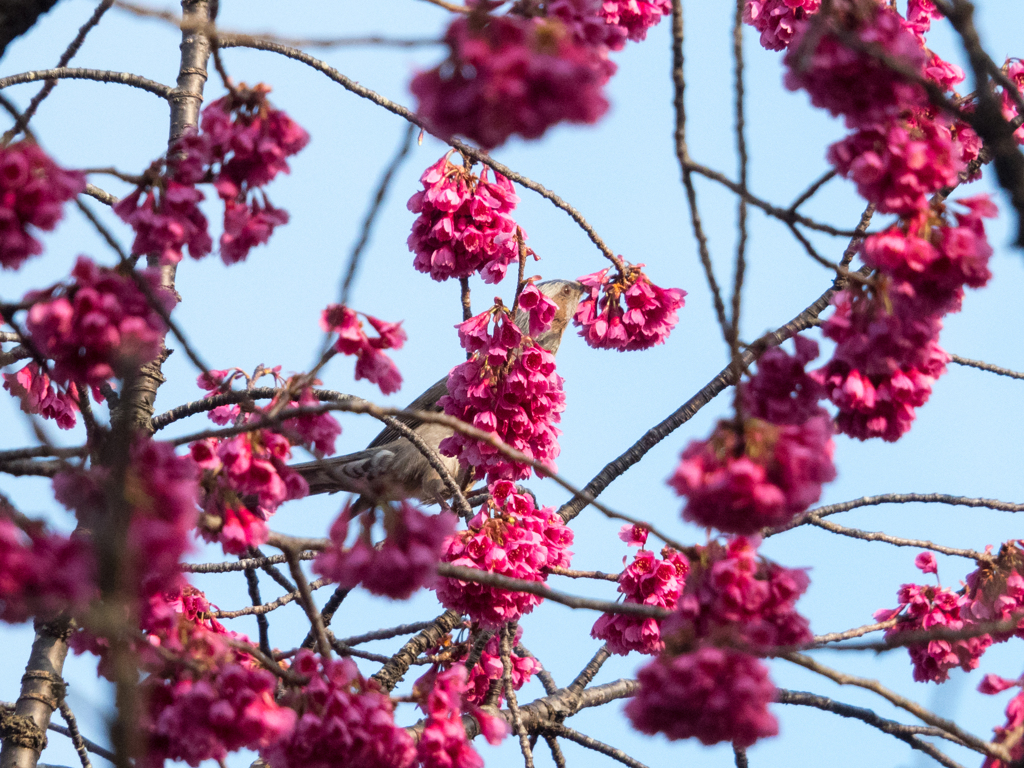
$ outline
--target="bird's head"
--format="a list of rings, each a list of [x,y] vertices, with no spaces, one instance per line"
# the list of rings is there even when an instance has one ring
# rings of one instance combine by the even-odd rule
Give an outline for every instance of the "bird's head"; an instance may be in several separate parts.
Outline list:
[[[578,282],[566,280],[551,280],[536,284],[537,288],[548,298],[555,302],[558,307],[557,313],[550,327],[534,339],[542,347],[553,354],[557,352],[563,334],[569,322],[575,313],[579,302],[586,292],[586,288]],[[524,311],[518,311],[516,319],[516,323],[524,333],[528,332],[528,316]]]

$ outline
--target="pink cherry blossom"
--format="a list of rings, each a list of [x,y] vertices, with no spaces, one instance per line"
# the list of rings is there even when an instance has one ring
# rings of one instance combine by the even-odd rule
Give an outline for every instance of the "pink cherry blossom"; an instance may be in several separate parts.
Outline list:
[[[959,174],[965,167],[944,117],[918,110],[905,119],[862,128],[829,148],[828,158],[841,175],[854,181],[861,196],[874,203],[880,212],[908,215],[928,208],[929,196],[941,188],[955,185]]]
[[[689,562],[683,554],[667,548],[662,553],[664,559],[659,559],[650,551],[642,550],[636,554],[632,563],[620,574],[618,591],[625,596],[624,602],[674,609],[683,589],[689,568]],[[661,637],[661,622],[657,619],[605,613],[596,622],[591,631],[591,636],[605,641],[609,651],[616,654],[625,655],[634,650],[644,654],[653,655],[663,651],[665,644]]]
[[[490,486],[492,499],[469,523],[466,530],[456,532],[448,541],[443,561],[459,566],[474,568],[528,581],[545,581],[547,567],[568,567],[571,557],[572,532],[551,507],[536,508],[530,496],[516,493],[512,482],[498,481]],[[440,578],[435,588],[439,599],[446,608],[467,614],[485,628],[496,628],[533,610],[544,599],[533,594],[509,592],[499,588],[451,578]]]
[[[966,625],[960,614],[969,599],[965,596],[956,594],[946,588],[903,584],[898,593],[898,605],[896,609],[878,611],[874,617],[881,622],[898,616],[896,625],[886,630],[885,639],[896,638],[902,632],[927,630],[936,627],[944,627],[956,631]],[[935,640],[908,646],[915,681],[922,682],[931,681],[940,683],[948,680],[949,670],[959,666],[966,672],[977,668],[981,656],[994,641],[988,634],[955,641]]]
[[[542,293],[534,284],[530,283],[522,291],[519,298],[519,308],[528,314],[529,320],[529,335],[537,336],[549,328],[558,310],[558,305]]]
[[[295,656],[291,670],[310,679],[303,689],[287,691],[282,702],[300,713],[296,725],[288,735],[261,749],[260,754],[273,768],[334,768],[338,766],[359,766],[363,768],[412,768],[416,759],[416,750],[412,737],[394,724],[393,705],[389,698],[364,680],[352,659],[325,660],[304,649]]]
[[[56,286],[45,291],[29,293],[24,299],[31,303],[26,324],[31,340],[42,353],[54,361],[52,379],[63,384],[72,381],[97,386],[155,358],[159,354],[163,335],[166,330],[163,320],[134,281],[113,270],[98,266],[86,257],[79,257],[71,274],[73,281],[69,286]],[[153,270],[145,270],[138,274],[147,283],[154,298],[169,312],[175,302],[171,294],[159,287],[159,274]]]
[[[686,292],[679,289],[664,289],[654,285],[642,271],[643,263],[635,266],[627,264],[625,274],[619,273],[613,278],[609,277],[610,268],[579,278],[579,282],[589,289],[590,295],[581,300],[573,319],[574,323],[580,327],[580,334],[590,346],[599,349],[616,349],[620,351],[646,349],[664,342],[678,321],[677,310],[683,306]]]
[[[799,425],[824,413],[817,403],[824,395],[822,387],[805,370],[806,365],[819,355],[818,343],[799,334],[794,336],[795,354],[790,356],[782,347],[773,347],[765,351],[757,360],[757,372],[742,384],[742,407],[749,415],[777,425]]]
[[[1016,85],[1019,93],[1024,93],[1024,60],[1017,58],[1008,58],[1004,64],[1004,70],[1008,79]],[[1018,116],[1018,109],[1009,91],[1004,88],[1000,88],[1000,94],[1002,105],[1002,114],[1010,122]],[[1024,125],[1015,130],[1014,135],[1019,144],[1024,144]]]
[[[575,42],[580,45],[589,47],[606,56],[608,51],[618,51],[624,48],[627,38],[627,29],[619,24],[606,22],[602,0],[550,0],[544,4],[547,16],[559,19],[572,34]],[[615,64],[605,58],[605,70],[606,78],[610,78],[615,72],[617,68]]]
[[[52,231],[63,216],[63,204],[84,190],[86,182],[83,173],[61,169],[34,141],[20,141],[0,149],[0,268],[17,270],[28,257],[42,253],[42,245],[33,234],[35,230]]]
[[[163,264],[175,264],[182,259],[184,246],[188,247],[190,256],[195,259],[203,258],[212,251],[212,241],[208,232],[208,222],[198,205],[205,197],[195,186],[168,179],[161,185],[152,188],[142,185],[115,205],[114,210],[121,219],[130,225],[135,233],[132,249],[132,255],[152,254],[158,256]]]
[[[98,593],[93,552],[86,538],[47,532],[43,523],[29,520],[14,521],[0,500],[0,620],[13,624],[23,622],[33,615],[46,622],[62,611],[81,612]]]
[[[992,674],[986,674],[979,685],[977,690],[982,693],[988,695],[994,695],[1010,688],[1021,686],[1021,680],[1011,680]]]
[[[902,17],[894,10],[873,0],[840,0],[834,4],[824,31],[810,24],[802,26],[794,36],[785,59],[786,66],[785,85],[791,90],[806,89],[814,106],[826,109],[834,115],[843,115],[849,128],[865,128],[885,123],[906,109],[925,105],[928,99],[922,87],[906,80],[899,74],[868,53],[846,46],[830,28],[839,24],[845,33],[856,36],[863,45],[877,47],[904,67],[923,76],[927,58],[913,32],[905,28]],[[813,51],[803,51],[801,44],[806,34],[816,35]]]
[[[321,552],[314,562],[314,571],[350,589],[361,583],[371,593],[397,599],[407,599],[420,588],[432,586],[436,580],[436,567],[445,549],[446,539],[453,534],[456,517],[448,511],[433,516],[425,514],[403,500],[397,507],[385,506],[383,524],[386,535],[381,546],[375,546],[370,537],[373,510],[362,517],[362,529],[351,548],[345,548],[351,511],[347,506],[330,528],[332,547]]]
[[[461,719],[462,700],[467,688],[467,672],[465,666],[460,664],[436,675],[433,687],[426,699],[427,719],[417,747],[417,758],[422,768],[483,768],[484,762],[470,744]]]
[[[742,436],[737,434],[733,423],[721,422],[709,440],[692,442],[683,452],[681,462],[668,482],[687,502],[683,512],[683,519],[730,533],[752,534],[764,527],[786,524],[820,498],[822,485],[837,476],[831,459],[834,451],[831,420],[822,413],[799,425],[777,426],[758,419],[747,419]]]
[[[1008,621],[1024,612],[1024,558],[1024,549],[1018,539],[1003,544],[994,562],[979,563],[979,567],[966,577],[966,599],[962,608],[962,615],[965,620],[974,622],[991,621]],[[1018,621],[1016,631],[993,633],[992,637],[995,642],[1004,642],[1013,636],[1024,637],[1024,617]]]
[[[286,210],[275,208],[264,197],[262,205],[255,199],[248,203],[229,199],[225,201],[224,224],[224,231],[220,239],[221,257],[225,264],[232,264],[244,261],[253,247],[267,242],[277,226],[289,223],[289,216]]]
[[[767,649],[782,646],[802,645],[813,639],[807,620],[796,611],[796,601],[808,587],[809,580],[804,569],[788,569],[758,556],[757,550],[760,540],[756,538],[734,537],[724,546],[715,542],[701,549],[690,559],[691,570],[674,614],[662,623],[662,636],[670,648],[679,642],[692,643],[692,639],[713,639]]]
[[[167,760],[181,760],[194,767],[206,760],[223,760],[227,754],[244,748],[255,750],[267,748],[290,733],[297,720],[295,710],[277,705],[274,699],[276,678],[269,672],[236,664],[228,664],[197,679],[165,680],[156,675],[149,676],[142,684],[141,694],[145,697],[146,706],[142,713],[140,726],[147,736],[147,749],[143,765],[158,768]]]
[[[760,32],[760,43],[765,49],[778,51],[788,47],[800,23],[818,10],[822,0],[747,0],[743,14],[743,21]]]
[[[775,698],[775,689],[763,664],[753,657],[733,650],[702,646],[695,651],[672,657],[663,656],[656,658],[640,669],[637,675],[640,688],[624,709],[636,730],[649,734],[662,733],[672,740],[697,737],[705,746],[728,741],[741,748],[749,747],[761,738],[778,735],[778,723],[767,707]]]
[[[55,387],[46,373],[41,373],[37,362],[32,362],[13,374],[2,374],[4,382],[3,386],[11,395],[20,399],[22,411],[37,414],[44,418],[54,420],[61,429],[71,429],[77,423],[75,413],[80,410],[78,402],[78,389],[72,381],[62,390]]]
[[[356,356],[355,378],[367,380],[379,386],[384,395],[395,393],[401,386],[402,378],[395,364],[382,350],[391,348],[401,349],[407,337],[400,323],[389,323],[368,315],[363,315],[377,333],[376,337],[368,337],[357,313],[344,305],[329,305],[322,313],[321,326],[325,331],[339,333],[333,349],[342,354]]]
[[[648,29],[658,24],[663,16],[671,14],[671,0],[603,0],[601,12],[607,24],[621,27],[625,30],[630,40],[637,41],[643,41],[646,37]]]
[[[497,437],[518,451],[553,468],[559,449],[557,438],[561,431],[556,426],[565,407],[562,378],[556,373],[553,355],[522,334],[504,307],[497,306],[459,325],[460,343],[473,356],[468,361],[454,367],[449,374],[446,394],[439,401],[445,412]],[[457,457],[463,466],[472,466],[490,482],[499,479],[521,479],[531,476],[531,466],[512,461],[494,447],[457,432],[441,441],[439,449],[443,455]],[[487,330],[492,320],[493,330]]]
[[[641,525],[635,525],[627,523],[621,527],[618,535],[621,540],[631,547],[643,547],[647,541],[649,530]]]
[[[414,268],[428,274],[436,281],[466,277],[478,271],[485,282],[496,283],[504,278],[508,265],[518,258],[517,232],[523,237],[511,214],[519,200],[509,180],[495,172],[493,182],[489,178],[490,168],[484,166],[479,176],[472,173],[465,160],[462,166],[450,163],[451,151],[421,175],[422,189],[408,200],[408,209],[418,215],[407,241],[409,250],[415,253]]]
[[[981,768],[1011,768],[1024,758],[1024,741],[1016,737],[1024,725],[1024,690],[1012,698],[1005,709],[1006,725],[994,727],[994,743],[1001,744],[1011,739],[1015,742],[1009,751],[1013,762],[1009,764],[991,756],[987,756]]]
[[[516,134],[528,139],[538,139],[550,127],[561,122],[594,123],[609,109],[600,88],[607,79],[606,57],[601,50],[578,44],[558,17],[526,18],[514,15],[494,16],[480,14],[471,19],[461,15],[453,21],[444,38],[450,50],[448,59],[436,68],[416,75],[409,87],[418,100],[417,112],[443,134],[461,134],[486,149],[494,149]]]
[[[937,575],[937,564],[935,556],[930,552],[921,552],[915,559],[915,566],[924,573],[932,573]]]

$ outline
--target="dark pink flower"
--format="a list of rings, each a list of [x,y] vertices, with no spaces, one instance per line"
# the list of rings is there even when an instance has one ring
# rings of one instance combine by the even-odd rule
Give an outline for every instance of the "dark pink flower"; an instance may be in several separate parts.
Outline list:
[[[19,525],[12,520],[0,501],[0,619],[12,624],[26,621],[31,615],[47,621],[62,611],[81,612],[98,593],[94,555],[87,539],[74,536],[69,537],[46,531],[42,523],[27,520]]]
[[[994,695],[1010,688],[1020,686],[1022,680],[1009,680],[993,674],[986,674],[983,678],[977,689],[980,692],[987,695]]]
[[[530,283],[523,290],[519,298],[519,308],[526,312],[529,317],[529,335],[537,336],[550,327],[558,309],[558,305],[542,293],[534,284]]]
[[[34,230],[52,231],[63,215],[63,204],[84,190],[86,182],[83,173],[61,169],[41,148],[29,141],[21,141],[0,149],[0,268],[17,269],[30,256],[42,253],[42,245],[33,234]]]
[[[446,413],[494,435],[523,454],[552,467],[559,452],[557,440],[560,431],[556,426],[565,407],[563,380],[555,371],[554,356],[521,332],[503,307],[497,306],[459,325],[460,343],[473,356],[468,361],[453,368],[449,375],[446,395],[438,401]],[[531,476],[531,466],[512,461],[494,447],[456,432],[441,442],[439,449],[442,454],[458,458],[463,466],[473,467],[490,482],[499,479],[521,479]],[[489,324],[493,319],[493,330],[488,332]]]
[[[1018,58],[1009,58],[1004,64],[1004,70],[1009,80],[1015,84],[1019,93],[1024,93],[1024,61]],[[1001,87],[1002,114],[1010,122],[1018,116],[1018,109],[1009,91]],[[1024,144],[1024,125],[1016,129],[1014,135],[1019,144]]]
[[[994,562],[981,562],[978,568],[966,577],[966,600],[962,609],[962,617],[968,622],[997,621],[1008,621],[1024,613],[1024,578],[1021,574],[1024,569],[1024,552],[1020,540],[1003,543]],[[1024,637],[1024,618],[1019,618],[1016,631],[993,633],[992,637],[995,642],[1004,642],[1013,636]]]
[[[749,747],[761,738],[777,735],[779,726],[767,707],[775,699],[775,689],[763,664],[751,656],[729,649],[702,647],[692,652],[673,657],[659,656],[638,671],[639,690],[626,706],[625,712],[636,729],[647,734],[663,733],[672,740],[697,737],[705,746],[728,741],[741,748]]]
[[[577,44],[589,47],[601,54],[608,55],[604,49],[612,51],[622,50],[627,40],[627,29],[619,24],[606,22],[603,6],[603,0],[550,0],[544,4],[547,16],[559,19],[573,35],[574,40]],[[606,59],[606,78],[610,78],[615,72],[617,68],[614,63]]]
[[[422,768],[483,768],[484,762],[470,744],[461,719],[463,697],[467,687],[467,672],[464,665],[458,664],[447,671],[436,674],[433,687],[426,699],[427,720],[417,745],[417,758]]]
[[[208,222],[197,205],[205,196],[192,185],[169,179],[160,186],[147,189],[146,185],[140,186],[114,206],[115,213],[133,228],[135,236],[132,246],[132,255],[148,254],[159,256],[163,264],[174,264],[182,260],[184,247],[188,246],[190,257],[200,259],[212,251],[212,241],[208,232]]]
[[[379,386],[384,395],[395,393],[401,387],[402,377],[391,359],[380,350],[392,348],[400,349],[407,338],[400,323],[388,323],[367,315],[363,315],[377,333],[377,337],[368,337],[356,312],[343,305],[329,305],[322,313],[321,326],[325,331],[339,333],[334,349],[342,354],[356,356],[355,378],[367,380]]]
[[[364,680],[352,659],[323,660],[304,648],[295,657],[291,670],[311,680],[303,689],[287,691],[282,701],[300,713],[297,723],[288,735],[261,749],[260,754],[273,768],[335,768],[339,766],[358,766],[362,768],[412,768],[416,759],[416,750],[412,737],[394,724],[393,705],[389,698]]]
[[[623,541],[629,546],[643,547],[647,541],[649,530],[644,527],[627,523],[621,527],[618,536]]]
[[[139,724],[148,740],[144,766],[159,768],[168,760],[181,760],[194,767],[206,760],[222,760],[230,753],[243,748],[257,750],[266,748],[289,734],[297,720],[295,710],[277,705],[274,696],[276,678],[270,672],[231,662],[196,679],[188,677],[167,680],[151,674],[143,683],[141,692],[146,702]]]
[[[683,512],[683,519],[730,533],[752,534],[764,527],[786,524],[820,498],[822,485],[837,476],[831,459],[834,451],[831,420],[824,413],[797,425],[777,426],[758,419],[747,419],[742,436],[738,435],[732,423],[721,422],[709,441],[693,441],[683,452],[681,462],[668,482],[687,502]]]
[[[608,103],[600,91],[608,76],[604,51],[579,44],[558,18],[525,18],[513,15],[495,16],[476,14],[455,18],[445,36],[450,52],[448,59],[433,70],[418,73],[409,87],[418,100],[417,112],[444,134],[460,134],[488,149],[496,148],[516,133],[527,139],[537,139],[550,127],[560,122],[594,123],[608,110]]]
[[[74,382],[68,383],[65,390],[56,389],[47,374],[41,373],[36,362],[32,362],[14,374],[3,374],[3,388],[21,400],[21,407],[24,412],[37,414],[45,418],[54,420],[61,429],[70,429],[76,425],[75,412],[79,411],[78,390]]]
[[[819,9],[822,0],[747,0],[743,14],[743,21],[760,32],[760,43],[765,49],[778,51],[788,47],[800,23]]]
[[[767,350],[758,358],[756,374],[742,385],[742,406],[747,414],[777,425],[800,425],[824,412],[817,403],[824,397],[823,389],[805,370],[806,365],[817,357],[819,353],[817,342],[797,334],[793,339],[796,353],[792,356],[780,347],[773,347]]]
[[[32,292],[24,298],[31,302],[26,327],[36,347],[54,362],[52,373],[54,380],[63,383],[71,381],[97,386],[155,358],[160,352],[161,340],[166,329],[163,320],[134,281],[113,270],[97,266],[85,257],[79,257],[71,274],[73,281],[68,287],[56,286],[44,292]],[[141,279],[148,283],[152,294],[168,313],[175,303],[172,295],[159,287],[159,274],[152,269],[140,272]]]
[[[903,20],[896,11],[873,0],[841,0],[834,5],[823,30],[811,24],[804,24],[794,36],[785,59],[786,66],[785,85],[791,90],[806,89],[814,106],[826,109],[834,115],[843,115],[849,128],[864,128],[886,123],[904,110],[927,105],[927,98],[923,87],[909,81],[868,53],[846,46],[831,29],[837,28],[857,37],[863,45],[877,48],[909,70],[923,76],[927,58],[914,33],[904,27]],[[807,33],[816,35],[813,51],[803,51],[801,43]]]
[[[861,196],[874,203],[880,212],[907,215],[927,210],[931,194],[942,188],[955,185],[959,174],[965,167],[944,117],[917,110],[904,119],[862,128],[829,148],[828,159],[843,176],[854,181]]]
[[[579,302],[573,321],[580,329],[579,333],[591,347],[602,349],[615,349],[622,351],[646,349],[664,342],[678,321],[677,310],[683,306],[686,292],[679,289],[664,289],[654,285],[642,271],[643,263],[635,266],[627,265],[626,274],[619,273],[613,278],[609,277],[610,268],[579,278],[579,282],[590,290],[590,295]]]
[[[932,573],[937,575],[937,564],[935,556],[930,552],[921,552],[915,559],[915,566],[924,573]]]
[[[796,601],[808,587],[809,580],[804,569],[788,569],[758,556],[757,548],[761,540],[735,537],[724,547],[716,542],[698,549],[698,557],[691,558],[691,571],[687,577],[683,595],[678,600],[676,612],[662,623],[662,637],[671,648],[681,643],[687,648],[695,640],[713,639],[767,649],[781,646],[802,645],[813,639],[807,620],[796,611]]]
[[[470,521],[467,530],[457,532],[448,541],[443,560],[454,565],[480,569],[519,579],[541,582],[546,580],[546,567],[568,567],[572,553],[568,548],[573,540],[573,534],[551,507],[535,508],[531,496],[516,493],[513,484],[507,481],[499,481],[490,485],[492,500]],[[544,599],[533,594],[509,592],[499,588],[451,578],[441,578],[435,588],[439,599],[445,607],[467,614],[486,628],[496,628],[529,612]]]
[[[877,611],[874,617],[881,622],[898,615],[897,625],[886,630],[885,639],[896,638],[902,632],[927,630],[938,626],[954,630],[962,629],[966,623],[961,617],[961,611],[968,602],[968,597],[953,593],[948,588],[903,584],[898,593],[897,609]],[[994,641],[988,634],[955,641],[935,640],[907,646],[913,666],[913,680],[920,682],[932,681],[940,683],[948,680],[949,670],[959,666],[966,672],[977,668],[981,656]]]
[[[510,181],[496,172],[493,183],[488,176],[490,169],[485,165],[478,178],[467,167],[450,163],[451,151],[425,171],[421,177],[423,188],[408,200],[408,209],[418,215],[407,241],[409,250],[415,253],[414,267],[438,281],[466,277],[478,271],[485,282],[496,283],[503,279],[509,264],[518,258],[517,226],[511,214],[519,200]]]
[[[601,12],[607,24],[622,27],[631,41],[641,41],[645,39],[648,29],[658,24],[663,16],[671,14],[671,0],[603,0]]]
[[[407,502],[401,501],[397,507],[385,506],[383,525],[386,535],[381,546],[374,546],[370,536],[373,518],[364,515],[360,533],[351,548],[345,548],[351,511],[346,506],[329,530],[333,547],[320,552],[314,563],[314,571],[350,589],[361,583],[371,593],[397,599],[407,599],[420,588],[432,586],[436,580],[436,568],[445,549],[446,540],[454,531],[456,517],[448,511],[435,515],[426,515]]]
[[[684,587],[686,576],[689,571],[689,562],[683,554],[667,548],[662,553],[664,559],[659,559],[650,551],[642,550],[636,554],[633,561],[619,576],[618,591],[625,596],[624,602],[674,609]],[[616,654],[625,655],[634,650],[649,655],[660,653],[666,647],[661,637],[661,621],[656,619],[605,613],[596,621],[591,631],[591,636],[605,641],[609,651]]]
[[[231,199],[225,200],[224,231],[220,239],[221,258],[225,264],[233,264],[245,260],[252,248],[268,241],[276,226],[288,223],[289,217],[287,211],[275,208],[264,197],[262,206],[255,198],[250,202],[241,202]]]
[[[981,768],[1011,768],[1024,758],[1024,741],[1016,737],[1024,725],[1024,690],[1012,698],[1006,707],[1006,725],[994,728],[994,743],[1001,744],[1010,739],[1016,741],[1009,752],[1013,762],[1009,764],[988,755]]]

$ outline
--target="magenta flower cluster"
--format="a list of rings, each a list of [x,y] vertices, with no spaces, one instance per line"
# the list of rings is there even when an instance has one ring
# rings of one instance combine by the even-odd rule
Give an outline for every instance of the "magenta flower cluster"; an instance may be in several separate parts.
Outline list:
[[[437,281],[467,277],[478,272],[486,283],[498,283],[504,278],[508,265],[518,258],[518,237],[526,238],[518,228],[511,214],[519,200],[509,180],[495,172],[493,182],[488,177],[490,169],[485,165],[478,177],[465,165],[457,165],[449,161],[450,152],[424,171],[420,179],[423,187],[408,200],[408,209],[418,215],[408,238],[409,249],[415,254],[414,267]]]
[[[497,437],[526,456],[552,467],[560,449],[557,440],[560,430],[556,426],[566,405],[562,378],[556,373],[553,355],[523,335],[504,307],[497,306],[458,325],[461,344],[473,357],[450,371],[447,384],[448,394],[438,400],[445,412]],[[458,458],[462,465],[476,468],[478,477],[486,477],[488,483],[500,479],[521,479],[531,476],[531,466],[510,460],[493,446],[457,433],[441,441],[439,449],[442,454]]]
[[[579,333],[591,347],[598,349],[615,349],[621,351],[646,349],[664,342],[678,321],[677,310],[684,306],[686,293],[680,289],[664,289],[653,284],[642,270],[643,264],[626,266],[625,272],[618,272],[614,278],[609,276],[610,268],[579,278],[579,282],[589,289],[589,295],[580,301],[573,321],[580,329]]]
[[[460,134],[489,150],[502,145],[513,135],[536,140],[557,122],[594,123],[609,109],[601,89],[607,78],[607,48],[582,45],[556,16],[527,18],[516,15],[492,16],[480,10],[454,19],[445,36],[450,56],[436,68],[416,74],[409,87],[418,100],[417,112],[439,131],[449,135]]]
[[[765,49],[779,51],[788,47],[801,22],[820,8],[821,0],[747,0],[743,14],[743,21],[752,26],[760,33],[760,43]]]
[[[482,705],[486,698],[492,682],[503,678],[504,669],[500,655],[499,637],[495,634],[484,646],[478,664],[469,672],[463,696],[464,701],[471,705]],[[510,667],[510,677],[513,689],[518,691],[536,674],[544,668],[535,657],[525,655],[521,656],[516,652],[516,648],[523,634],[523,628],[518,626],[514,635],[509,657]],[[469,650],[467,646],[465,651],[453,658],[454,662],[464,665]],[[505,698],[504,687],[500,687],[496,704],[500,707]],[[421,687],[420,681],[415,687]],[[435,653],[439,651],[444,649],[436,649]]]
[[[498,481],[490,485],[492,500],[470,521],[466,530],[458,531],[448,541],[443,561],[459,566],[474,568],[518,579],[537,582],[545,581],[548,567],[566,567],[570,564],[573,533],[551,507],[536,508],[531,497],[517,492],[510,481]],[[439,599],[446,608],[466,614],[485,628],[497,628],[532,611],[544,599],[533,594],[507,591],[501,588],[450,578],[440,578],[435,588]]]
[[[343,305],[329,305],[322,313],[321,326],[326,332],[339,334],[333,348],[339,353],[356,357],[355,380],[365,379],[379,386],[384,395],[392,394],[400,389],[402,378],[393,361],[382,351],[386,349],[401,349],[407,337],[400,322],[394,323],[385,322],[369,315],[363,315],[376,332],[377,337],[368,337],[356,312]]]
[[[30,304],[26,327],[33,343],[42,354],[53,360],[52,378],[62,384],[70,382],[97,386],[157,357],[166,328],[163,319],[134,280],[114,270],[98,266],[86,257],[79,257],[71,274],[72,283],[27,293],[24,300]],[[174,296],[159,287],[159,274],[153,270],[138,272],[138,279],[145,282],[153,299],[168,313],[175,304]]]
[[[639,670],[637,677],[640,688],[624,709],[635,729],[648,734],[662,733],[671,739],[698,738],[705,746],[728,741],[741,748],[749,747],[761,738],[778,735],[778,723],[767,707],[775,698],[775,688],[764,665],[749,655],[725,648],[701,647],[693,652],[673,657],[667,656],[658,657]]]
[[[608,25],[621,27],[626,33],[629,39],[635,41],[645,40],[648,29],[658,24],[663,16],[671,14],[671,0],[602,0],[601,5],[601,14]]]
[[[341,765],[369,768],[410,768],[415,764],[416,750],[412,737],[394,723],[393,706],[388,696],[375,689],[361,675],[352,659],[324,660],[303,648],[296,654],[291,670],[310,679],[303,688],[287,691],[282,702],[299,712],[298,720],[288,735],[261,749],[260,754],[273,768],[331,768]]]
[[[618,591],[623,595],[625,603],[645,605],[674,609],[683,590],[690,565],[685,555],[666,546],[660,560],[652,551],[642,550],[635,555],[633,562],[620,573]],[[661,635],[661,620],[626,615],[605,613],[598,618],[591,631],[591,636],[604,641],[609,651],[616,654],[625,655],[632,651],[654,656],[666,647]]]
[[[427,716],[423,731],[417,744],[417,757],[422,768],[483,768],[484,762],[471,745],[462,722],[462,711],[468,688],[468,675],[464,664],[458,664],[445,671],[434,674],[433,687],[426,696],[424,707]],[[493,728],[485,731],[492,744],[499,742],[500,736],[496,740]]]
[[[313,571],[348,589],[360,584],[371,593],[401,600],[407,599],[420,588],[432,586],[436,580],[436,567],[445,549],[446,541],[454,532],[456,517],[448,511],[433,516],[425,514],[404,500],[395,507],[383,507],[383,525],[386,535],[381,546],[374,545],[371,538],[372,510],[362,517],[361,529],[353,545],[346,548],[351,511],[349,507],[342,511],[330,529],[331,547],[321,552],[314,562]]]
[[[0,266],[4,269],[17,269],[31,256],[42,253],[42,245],[33,234],[34,230],[52,231],[63,216],[63,205],[85,189],[85,178],[82,172],[63,170],[34,142],[22,141],[0,148]]]
[[[78,402],[78,390],[74,382],[68,383],[64,389],[55,387],[49,376],[39,370],[38,363],[32,362],[13,374],[2,374],[4,382],[3,386],[11,395],[20,399],[22,411],[37,414],[44,418],[54,420],[59,428],[67,430],[75,426],[77,419],[75,413],[80,410]]]

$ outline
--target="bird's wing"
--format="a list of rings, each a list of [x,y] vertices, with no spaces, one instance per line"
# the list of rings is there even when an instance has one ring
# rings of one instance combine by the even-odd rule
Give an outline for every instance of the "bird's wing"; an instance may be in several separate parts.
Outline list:
[[[442,409],[438,404],[438,400],[447,393],[447,375],[426,390],[411,403],[407,406],[407,410],[441,411]],[[391,426],[387,427],[370,442],[367,449],[376,448],[399,439],[402,435]],[[397,417],[399,421],[414,429],[422,423],[419,419],[408,417]]]
[[[369,449],[352,454],[289,466],[298,473],[308,482],[310,495],[343,491],[362,494],[371,493],[377,480],[386,474],[394,457],[393,450]]]

